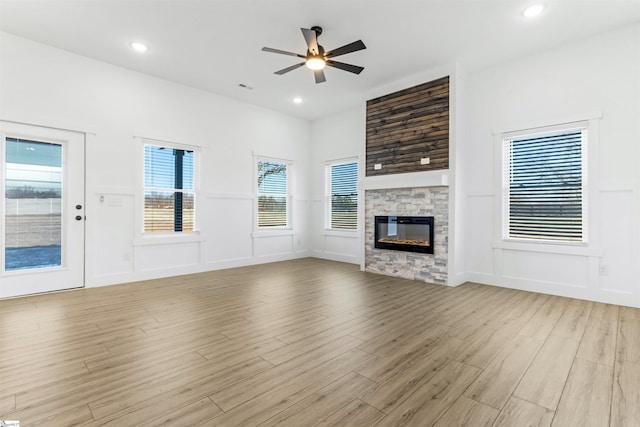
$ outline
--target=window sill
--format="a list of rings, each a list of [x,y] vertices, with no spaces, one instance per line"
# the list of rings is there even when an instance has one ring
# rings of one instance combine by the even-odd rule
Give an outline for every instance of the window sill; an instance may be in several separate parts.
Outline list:
[[[325,236],[332,236],[348,238],[359,238],[360,234],[358,230],[346,230],[328,229],[324,229],[322,233]]]
[[[147,233],[133,240],[133,246],[159,245],[185,243],[198,243],[204,241],[204,237],[200,232],[196,231],[195,232],[179,233],[163,233],[155,234]]]
[[[518,251],[558,254],[601,257],[604,254],[601,248],[590,247],[585,243],[573,243],[557,242],[559,243],[544,241],[546,242],[534,242],[510,240],[493,241],[492,247],[495,249],[500,249]]]
[[[289,236],[294,234],[292,228],[279,228],[277,229],[259,229],[255,230],[252,234],[252,238],[261,238],[272,237],[285,236]]]

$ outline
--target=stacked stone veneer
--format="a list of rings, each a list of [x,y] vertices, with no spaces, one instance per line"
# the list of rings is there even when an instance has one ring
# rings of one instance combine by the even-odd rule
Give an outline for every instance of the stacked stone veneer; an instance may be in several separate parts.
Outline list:
[[[439,284],[447,284],[448,252],[448,210],[449,194],[448,187],[422,187],[416,188],[373,190],[367,190],[365,194],[365,271]],[[389,216],[387,215],[408,216],[433,216],[435,240],[434,254],[426,254],[380,249],[374,248],[375,216]]]

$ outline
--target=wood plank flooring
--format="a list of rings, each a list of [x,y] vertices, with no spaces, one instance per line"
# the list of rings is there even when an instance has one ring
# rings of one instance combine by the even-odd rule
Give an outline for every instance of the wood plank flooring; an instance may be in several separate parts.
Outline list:
[[[316,259],[306,259],[128,284],[47,294],[0,301],[0,420],[19,420],[22,426],[341,426],[640,426],[640,310],[469,283],[451,288],[360,272],[358,266]]]

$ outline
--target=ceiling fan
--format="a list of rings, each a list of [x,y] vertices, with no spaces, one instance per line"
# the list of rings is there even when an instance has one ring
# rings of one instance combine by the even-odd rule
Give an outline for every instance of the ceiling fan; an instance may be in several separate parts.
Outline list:
[[[365,68],[332,60],[331,58],[361,50],[367,49],[361,39],[325,53],[323,46],[319,45],[317,39],[322,33],[322,28],[314,25],[311,29],[301,28],[304,37],[308,47],[306,55],[303,55],[295,53],[267,47],[263,47],[262,51],[298,57],[304,59],[305,61],[275,72],[274,74],[281,75],[306,65],[309,69],[313,70],[316,83],[321,83],[326,81],[323,70],[327,65],[333,67],[356,74],[360,74]]]

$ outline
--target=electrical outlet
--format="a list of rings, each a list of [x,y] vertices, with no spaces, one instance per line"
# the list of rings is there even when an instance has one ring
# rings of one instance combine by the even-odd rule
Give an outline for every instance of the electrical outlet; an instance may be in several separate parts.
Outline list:
[[[426,165],[430,164],[430,158],[428,157],[423,157],[425,158],[421,158],[421,165]]]
[[[374,170],[381,170],[382,168],[382,164],[380,163],[376,163],[378,164],[374,164]]]
[[[599,266],[599,273],[601,276],[605,276],[609,275],[609,265],[603,264]]]

